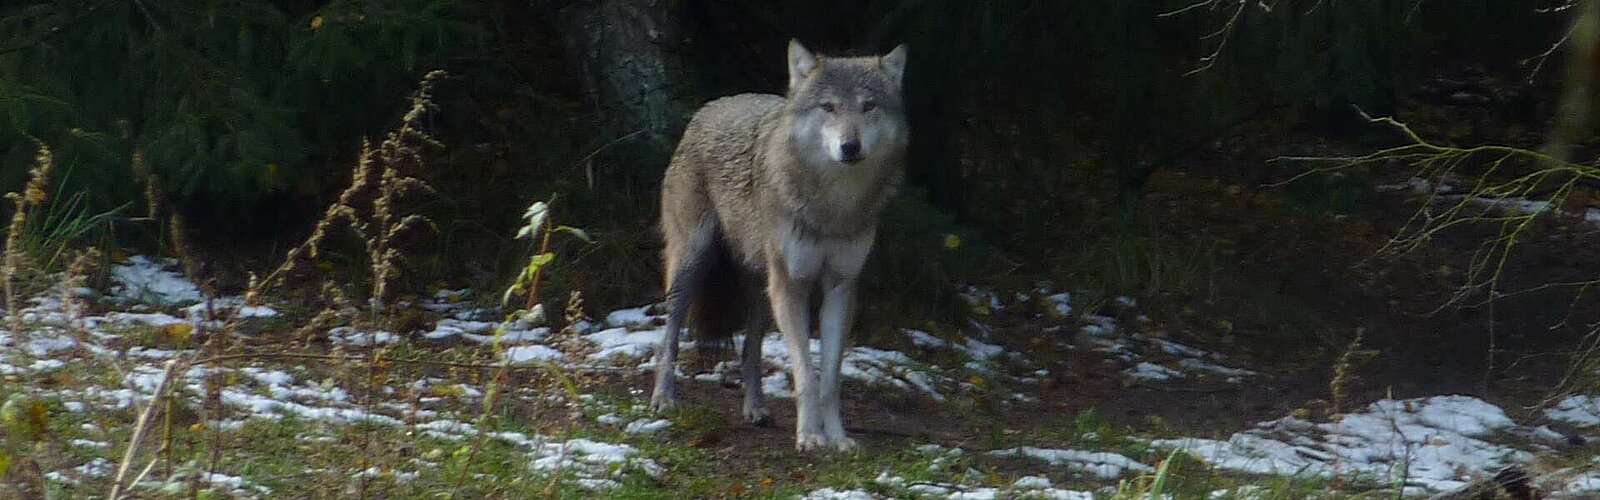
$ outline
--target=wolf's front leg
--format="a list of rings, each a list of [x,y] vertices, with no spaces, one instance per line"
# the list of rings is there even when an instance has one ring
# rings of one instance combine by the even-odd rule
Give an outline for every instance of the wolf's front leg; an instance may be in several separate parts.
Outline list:
[[[768,292],[775,320],[784,338],[787,348],[793,382],[797,413],[796,422],[796,448],[800,451],[810,451],[822,449],[828,444],[819,417],[817,400],[818,396],[809,348],[811,319],[808,297],[814,281],[793,279],[780,265],[769,266],[768,283]]]
[[[819,391],[819,412],[822,419],[823,431],[831,447],[841,451],[856,447],[856,443],[846,435],[842,421],[840,396],[841,390],[840,372],[844,347],[852,321],[854,309],[855,279],[830,277],[823,280],[823,300],[820,311],[819,326],[821,338],[821,377]]]

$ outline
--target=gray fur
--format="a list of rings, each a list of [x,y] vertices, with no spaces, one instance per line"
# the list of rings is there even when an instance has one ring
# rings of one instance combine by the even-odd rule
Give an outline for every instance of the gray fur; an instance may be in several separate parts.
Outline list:
[[[816,56],[792,40],[788,53],[790,87],[787,96],[744,94],[714,100],[695,113],[663,179],[662,208],[669,318],[662,345],[658,348],[652,408],[666,410],[676,407],[674,366],[680,329],[689,319],[701,341],[716,341],[733,336],[728,318],[742,312],[731,303],[763,282],[775,321],[790,348],[797,409],[796,445],[800,450],[845,449],[855,446],[842,429],[838,372],[854,310],[856,279],[873,243],[879,213],[901,182],[909,134],[901,91],[906,52],[903,45],[883,57],[835,58]],[[759,348],[762,328],[749,328],[742,358],[746,420],[760,424],[771,420],[761,402]],[[807,352],[811,329],[819,328],[822,336],[821,379],[817,380],[810,357],[792,355]]]

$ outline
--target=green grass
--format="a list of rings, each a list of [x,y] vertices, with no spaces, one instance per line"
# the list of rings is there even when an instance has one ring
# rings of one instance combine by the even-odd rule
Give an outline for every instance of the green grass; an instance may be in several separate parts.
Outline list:
[[[87,201],[87,192],[78,192],[69,194],[58,192],[52,195],[44,207],[29,214],[30,218],[23,241],[30,255],[46,270],[58,270],[66,265],[69,250],[75,246],[92,245],[104,247],[112,240],[112,223],[120,218],[120,213],[129,205],[124,205],[102,212],[92,212]]]

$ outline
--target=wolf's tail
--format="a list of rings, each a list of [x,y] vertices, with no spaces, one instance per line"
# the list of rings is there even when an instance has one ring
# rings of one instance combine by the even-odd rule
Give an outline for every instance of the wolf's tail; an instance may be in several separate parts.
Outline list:
[[[667,294],[669,323],[683,324],[686,319],[702,352],[719,350],[727,345],[740,324],[746,296],[741,289],[742,270],[725,244],[719,224],[713,219],[703,223],[686,248]]]

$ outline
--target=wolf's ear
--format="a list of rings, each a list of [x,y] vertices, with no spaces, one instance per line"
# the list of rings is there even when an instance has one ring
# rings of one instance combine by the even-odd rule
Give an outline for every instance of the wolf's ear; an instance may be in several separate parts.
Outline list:
[[[882,56],[880,63],[884,70],[897,85],[902,83],[907,54],[907,49],[905,44],[900,44],[886,55]]]
[[[788,45],[787,54],[789,77],[789,84],[790,90],[798,87],[799,83],[816,68],[817,64],[816,56],[802,45],[797,39],[791,39]]]

